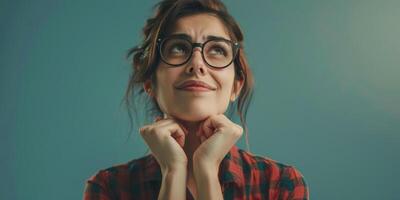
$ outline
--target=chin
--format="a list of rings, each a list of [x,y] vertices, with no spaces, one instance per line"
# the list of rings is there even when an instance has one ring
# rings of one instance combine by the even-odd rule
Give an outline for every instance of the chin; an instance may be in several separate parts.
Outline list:
[[[172,116],[181,120],[192,122],[202,121],[208,118],[209,116],[217,114],[217,113],[210,111],[209,107],[207,112],[204,110],[199,112],[199,110],[187,111],[181,111],[183,112],[175,111],[173,114],[172,112]]]
[[[196,114],[198,115],[183,115],[180,117],[178,117],[179,119],[190,122],[195,122],[202,121],[206,119],[210,116],[212,115],[200,115]]]
[[[168,106],[167,108],[169,109],[163,109],[167,107],[161,107],[164,113],[180,120],[191,122],[195,122],[202,121],[213,115],[224,113],[226,109],[226,107],[222,108],[211,103],[203,103],[205,102],[188,104],[187,103],[183,104],[183,103],[178,102],[173,106]]]

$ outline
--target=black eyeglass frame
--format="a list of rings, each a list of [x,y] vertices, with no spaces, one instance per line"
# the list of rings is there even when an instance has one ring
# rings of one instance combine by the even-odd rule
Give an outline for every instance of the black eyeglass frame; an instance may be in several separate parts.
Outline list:
[[[203,61],[209,66],[215,69],[222,69],[228,67],[235,59],[240,49],[240,44],[237,42],[232,41],[227,39],[219,38],[212,39],[208,40],[203,43],[194,43],[187,39],[182,37],[176,36],[172,36],[161,39],[163,38],[158,38],[157,40],[157,44],[160,57],[163,62],[169,65],[176,67],[186,64],[192,57],[193,53],[193,49],[196,47],[200,47],[201,49],[201,53]],[[205,58],[203,49],[206,44],[212,41],[224,41],[230,43],[232,48],[232,60],[226,65],[221,67],[217,67],[210,64],[209,64]],[[174,39],[172,38],[176,38],[184,40],[188,42],[192,47],[190,53],[190,55],[183,63],[179,64],[171,64],[166,61],[163,57],[162,48],[161,48],[166,40],[170,39]]]

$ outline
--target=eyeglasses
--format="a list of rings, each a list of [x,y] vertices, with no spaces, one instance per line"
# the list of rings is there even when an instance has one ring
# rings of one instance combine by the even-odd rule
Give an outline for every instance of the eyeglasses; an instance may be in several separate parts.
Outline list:
[[[165,63],[172,66],[179,66],[184,64],[188,62],[192,56],[194,47],[200,47],[203,60],[211,67],[220,69],[228,66],[232,63],[236,56],[240,47],[239,43],[229,40],[222,38],[216,37],[206,41],[203,43],[193,43],[188,39],[181,36],[175,35],[162,39],[160,37],[157,41],[158,47],[159,52],[161,56],[161,60]]]

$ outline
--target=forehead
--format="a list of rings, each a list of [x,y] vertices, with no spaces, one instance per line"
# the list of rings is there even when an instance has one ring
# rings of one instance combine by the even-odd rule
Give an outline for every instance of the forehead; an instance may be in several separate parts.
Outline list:
[[[211,14],[205,13],[190,15],[179,18],[174,25],[169,34],[184,34],[189,36],[193,40],[198,42],[207,40],[207,37],[212,36],[222,37],[226,39],[230,39],[229,32],[224,23],[217,17]]]

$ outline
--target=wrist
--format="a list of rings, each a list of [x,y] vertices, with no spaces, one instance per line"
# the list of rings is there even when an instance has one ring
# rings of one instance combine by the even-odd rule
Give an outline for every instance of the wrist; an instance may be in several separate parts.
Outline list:
[[[172,166],[169,166],[161,167],[161,171],[163,176],[164,176],[171,174],[175,174],[173,175],[180,174],[186,174],[187,172],[187,166],[185,165],[176,165]]]
[[[193,163],[193,169],[196,170],[206,173],[218,173],[219,167],[219,163],[209,162],[209,161],[193,158],[192,165]]]
[[[159,200],[170,199],[185,199],[186,197],[186,186],[187,172],[186,168],[165,168],[163,172],[162,177],[162,181],[160,190],[158,198]]]
[[[194,178],[196,182],[198,195],[198,199],[202,200],[205,199],[223,199],[221,185],[219,181],[218,171],[215,167],[211,168],[206,165],[202,164],[204,165],[194,165],[193,169],[194,171]]]
[[[193,172],[196,178],[197,177],[203,179],[211,179],[214,177],[218,177],[219,166],[216,166],[215,164],[203,162],[195,162],[194,160],[193,165]]]

